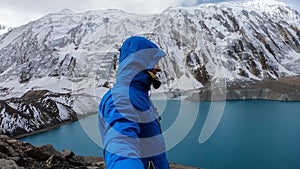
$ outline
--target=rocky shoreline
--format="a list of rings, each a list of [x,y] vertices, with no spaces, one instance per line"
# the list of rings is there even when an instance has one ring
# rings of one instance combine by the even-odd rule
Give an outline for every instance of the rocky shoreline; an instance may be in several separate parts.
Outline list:
[[[230,82],[226,82],[213,84],[213,81],[211,84],[201,88],[189,90],[171,89],[166,92],[162,92],[152,93],[151,97],[153,100],[172,99],[178,100],[197,101],[218,101],[241,100],[263,100],[286,101],[300,101],[300,77],[286,77],[275,80],[276,79],[265,79],[261,81],[252,81]]]
[[[41,146],[34,146],[29,143],[19,141],[6,135],[0,134],[0,169],[40,169],[38,168],[49,169],[105,169],[105,165],[103,157],[85,156],[76,155],[70,150],[64,150],[61,152],[57,151],[53,146],[49,144]],[[171,169],[197,169],[194,167],[190,167],[172,163],[170,165]]]
[[[288,101],[300,101],[300,78],[282,78],[277,80],[271,79],[267,79],[262,81],[250,82],[243,82],[236,84],[231,84],[229,83],[224,86],[213,86],[215,87],[210,86],[202,88],[197,91],[191,92],[187,97],[186,95],[185,100],[194,101],[209,101],[232,100],[265,100]]]

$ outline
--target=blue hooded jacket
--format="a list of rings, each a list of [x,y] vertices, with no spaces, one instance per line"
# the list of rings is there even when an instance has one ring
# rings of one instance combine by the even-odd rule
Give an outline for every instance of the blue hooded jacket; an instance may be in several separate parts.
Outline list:
[[[98,117],[100,134],[102,138],[105,160],[107,169],[138,169],[149,168],[162,169],[169,169],[169,165],[165,153],[165,144],[158,119],[158,115],[155,108],[150,99],[148,94],[152,81],[148,74],[147,70],[152,69],[155,64],[157,64],[160,59],[166,55],[163,51],[158,48],[154,43],[143,37],[133,36],[126,40],[120,49],[119,66],[115,85],[103,97],[100,103]]]

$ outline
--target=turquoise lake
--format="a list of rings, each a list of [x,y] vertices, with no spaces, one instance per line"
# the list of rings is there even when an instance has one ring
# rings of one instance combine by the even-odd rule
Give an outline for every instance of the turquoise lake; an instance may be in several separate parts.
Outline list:
[[[168,161],[208,169],[295,169],[300,169],[300,102],[284,102],[276,101],[254,100],[216,102],[185,102],[177,100],[169,100],[167,101],[154,101],[154,103],[162,113],[162,128],[166,133],[165,137],[168,151],[167,150]],[[35,145],[53,144],[55,148],[61,151],[64,149],[70,149],[78,155],[97,156],[102,156],[102,149],[97,145],[101,143],[98,132],[97,123],[97,113],[78,121],[70,123],[46,132],[20,139],[23,141],[29,142]],[[211,119],[218,121],[218,124],[212,135],[205,141],[200,144],[199,137],[206,120],[209,114],[222,110],[216,117],[223,117],[219,121],[214,118]]]

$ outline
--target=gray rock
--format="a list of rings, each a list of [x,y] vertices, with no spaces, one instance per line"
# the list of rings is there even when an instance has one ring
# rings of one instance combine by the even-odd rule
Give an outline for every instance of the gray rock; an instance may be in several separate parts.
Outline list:
[[[46,162],[46,165],[48,168],[52,168],[54,164],[53,163],[53,156],[54,158],[53,154]]]
[[[10,138],[6,135],[2,135],[1,133],[0,138],[0,140],[6,140]]]
[[[5,153],[6,153],[10,150],[8,150],[9,145],[8,144],[4,142],[0,142],[0,152]]]
[[[69,159],[73,157],[75,154],[71,151],[66,149],[62,151],[63,156],[67,159]]]
[[[8,155],[14,157],[18,156],[18,154],[14,149],[13,147],[9,146],[7,147],[8,151]]]
[[[15,163],[16,162],[12,160],[0,159],[0,163],[1,169],[20,169],[20,167]]]
[[[14,143],[20,142],[18,140],[14,139],[9,139],[8,138],[7,143],[12,144],[16,144]]]
[[[49,144],[47,144],[47,145],[35,147],[36,148],[32,148],[26,151],[25,153],[29,156],[35,159],[37,159],[41,161],[45,161],[49,159],[52,155],[56,157],[61,157],[63,156],[60,152],[53,148],[53,146]]]

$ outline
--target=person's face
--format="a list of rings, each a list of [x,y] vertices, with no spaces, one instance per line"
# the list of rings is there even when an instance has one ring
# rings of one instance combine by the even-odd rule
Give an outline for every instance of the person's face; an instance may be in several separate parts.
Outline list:
[[[158,65],[157,63],[156,66],[155,64],[151,71],[152,73],[157,74],[159,72],[161,72],[161,70],[159,66]]]

